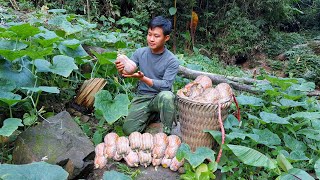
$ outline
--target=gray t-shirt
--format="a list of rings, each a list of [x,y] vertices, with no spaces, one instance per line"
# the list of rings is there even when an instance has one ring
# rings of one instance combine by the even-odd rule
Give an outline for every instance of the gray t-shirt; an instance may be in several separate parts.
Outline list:
[[[131,55],[131,60],[134,61],[139,68],[141,72],[143,72],[145,76],[153,80],[153,86],[151,87],[143,82],[139,81],[138,93],[143,94],[157,94],[161,91],[171,91],[174,80],[178,72],[179,66],[179,62],[175,55],[167,49],[165,48],[164,52],[160,54],[152,54],[150,47],[144,47],[136,50],[132,56]]]

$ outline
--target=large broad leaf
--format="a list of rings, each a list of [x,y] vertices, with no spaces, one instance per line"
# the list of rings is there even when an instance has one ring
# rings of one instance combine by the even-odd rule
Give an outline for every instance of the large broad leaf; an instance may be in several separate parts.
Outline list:
[[[14,81],[8,81],[10,80],[0,78],[0,92],[9,92],[15,89],[16,87],[16,85]]]
[[[211,134],[212,136],[216,141],[217,142],[220,144],[221,144],[222,140],[221,132],[220,131],[212,130],[204,130],[202,131],[207,132]],[[225,139],[225,144],[227,144],[233,140],[233,139],[238,138],[243,138],[240,136],[235,137],[231,135],[233,137],[229,137],[229,134],[226,134]]]
[[[61,76],[68,77],[71,73],[74,70],[78,69],[77,65],[74,63],[74,59],[70,57],[62,55],[58,55],[54,57],[53,58],[53,64],[51,65],[48,61],[40,59],[35,60],[34,63],[37,68],[37,71],[40,72],[50,72],[61,75]]]
[[[268,129],[258,130],[260,129],[253,129],[254,134],[258,136],[248,136],[253,139],[257,142],[268,146],[271,147],[275,147],[272,145],[280,145],[281,143],[281,141],[277,134],[275,134]]]
[[[279,117],[277,114],[265,112],[263,111],[264,112],[260,112],[260,114],[259,114],[263,122],[268,123],[283,124],[289,124],[289,123],[286,118]]]
[[[24,87],[20,88],[23,89],[34,92],[43,92],[41,91],[51,93],[56,93],[56,94],[60,93],[60,90],[56,87],[42,86],[38,86],[40,87]]]
[[[61,180],[68,179],[68,175],[69,175],[63,168],[57,165],[52,165],[45,162],[32,162],[34,163],[21,165],[4,164],[0,166],[0,179],[7,180],[23,180],[40,179],[44,179]]]
[[[300,112],[293,114],[288,117],[290,118],[299,118],[309,120],[320,120],[320,112]]]
[[[0,40],[0,49],[13,50],[20,50],[25,49],[28,45],[18,41],[12,40]]]
[[[304,92],[314,91],[315,89],[315,83],[313,82],[304,82],[304,83],[297,85],[299,84],[296,84],[292,85],[291,89],[296,90],[298,90]]]
[[[285,90],[293,84],[299,83],[298,82],[298,80],[297,79],[285,78],[281,78],[268,76],[268,77],[265,78],[270,82],[271,82],[271,84],[278,86],[283,90]]]
[[[88,56],[87,52],[85,51],[81,45],[79,45],[74,49],[73,49],[67,46],[69,46],[74,47],[68,43],[72,43],[70,42],[65,42],[66,44],[66,46],[63,42],[58,45],[58,49],[60,50],[60,53],[74,58],[81,57],[79,58]]]
[[[21,39],[24,39],[28,37],[33,36],[39,33],[40,33],[40,32],[39,28],[32,26],[29,24],[20,24],[22,25],[18,25],[10,27],[8,30],[12,31],[18,35]]]
[[[285,143],[286,147],[290,148],[291,150],[295,150],[304,151],[308,148],[307,147],[303,142],[299,141],[296,139],[292,137],[287,134],[283,133],[283,140]]]
[[[109,91],[103,90],[102,90],[95,95],[95,101],[94,103],[95,109],[102,112],[103,116],[109,124],[113,123],[120,118],[120,117],[125,116],[128,114],[128,107],[130,103],[128,96],[125,94],[118,94],[113,100],[112,96]]]
[[[1,92],[0,90],[0,101],[5,102],[7,104],[9,105],[7,106],[12,106],[18,102],[21,101],[21,97],[20,95],[9,92]]]
[[[303,151],[299,150],[293,150],[290,154],[286,151],[284,150],[279,151],[288,159],[294,161],[305,161],[310,159],[305,155],[305,153]]]
[[[170,15],[175,15],[177,11],[178,10],[174,7],[170,7],[169,10]]]
[[[237,99],[237,100],[240,105],[246,105],[259,106],[263,106],[263,100],[260,98],[259,98],[252,96],[241,95],[235,98]]]
[[[34,84],[35,79],[33,74],[31,72],[30,62],[28,60],[24,59],[23,59],[19,65],[24,65],[18,70],[14,70],[13,67],[13,63],[9,61],[4,60],[0,60],[0,78],[10,81],[14,82],[18,88],[23,86],[30,87],[28,86],[33,86]]]
[[[317,178],[320,179],[320,157],[315,163],[314,167]]]
[[[90,51],[97,57],[99,63],[102,64],[114,64],[115,61],[117,57],[117,53],[115,52],[107,52],[100,54],[94,51]]]
[[[76,39],[72,39],[70,40],[66,40],[62,42],[61,43],[67,47],[70,48],[74,50],[78,48],[80,44],[80,41]]]
[[[317,130],[309,128],[304,128],[306,129],[302,129],[297,132],[297,134],[302,134],[306,136],[307,138],[312,139],[318,141],[320,141],[320,130]]]
[[[281,105],[287,108],[292,107],[296,107],[305,105],[305,103],[303,102],[299,102],[287,99],[284,99],[284,98],[280,100]]]
[[[237,118],[233,115],[228,115],[228,116],[224,122],[224,128],[226,129],[230,129],[239,127],[239,122]]]
[[[111,170],[113,171],[105,171],[103,175],[103,180],[132,180],[132,178],[122,173],[115,171]]]
[[[258,167],[265,167],[271,169],[277,168],[273,161],[268,158],[268,157],[257,151],[253,149],[246,147],[237,145],[233,145],[229,144],[227,146],[231,149],[234,154],[245,164]]]
[[[211,149],[207,147],[198,147],[194,153],[193,152],[192,153],[188,144],[182,143],[179,148],[177,152],[176,157],[178,160],[182,160],[183,158],[187,160],[193,168],[195,168],[201,164],[205,159],[209,159],[212,161],[216,160],[215,159],[215,152]]]
[[[22,121],[21,119],[15,118],[9,118],[5,120],[2,127],[0,129],[0,135],[3,136],[9,137],[14,131],[18,129],[19,126],[23,126]]]
[[[294,168],[290,169],[287,173],[282,173],[279,177],[278,179],[281,180],[313,180],[315,179],[311,176],[305,171],[300,169]]]

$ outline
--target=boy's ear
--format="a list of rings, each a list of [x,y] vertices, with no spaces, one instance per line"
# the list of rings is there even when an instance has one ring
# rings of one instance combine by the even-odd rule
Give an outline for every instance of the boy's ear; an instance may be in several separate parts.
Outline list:
[[[170,38],[170,35],[166,35],[165,38],[166,43]]]

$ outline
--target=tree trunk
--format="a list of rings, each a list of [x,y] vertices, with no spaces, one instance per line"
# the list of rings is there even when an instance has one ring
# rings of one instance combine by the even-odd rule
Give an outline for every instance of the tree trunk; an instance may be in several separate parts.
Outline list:
[[[207,76],[212,80],[213,84],[226,83],[230,84],[233,88],[237,90],[244,91],[256,94],[263,93],[263,91],[259,90],[254,87],[254,84],[269,84],[270,82],[266,80],[259,80],[248,78],[243,78],[228,76],[224,76],[216,74],[210,73],[194,70],[192,70],[182,66],[179,66],[179,75],[180,75],[189,79],[195,79],[198,75],[203,75]],[[315,91],[309,92],[308,91],[308,96],[320,96],[320,91],[316,90]]]

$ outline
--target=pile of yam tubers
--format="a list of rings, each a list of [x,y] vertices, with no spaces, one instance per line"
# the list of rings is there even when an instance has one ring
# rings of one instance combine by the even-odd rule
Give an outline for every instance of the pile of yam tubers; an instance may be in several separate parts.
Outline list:
[[[124,136],[120,137],[115,133],[112,132],[107,134],[104,138],[104,142],[97,145],[95,149],[95,155],[94,164],[96,169],[101,169],[105,167],[107,163],[108,159],[112,159],[116,161],[121,161],[123,158],[129,167],[138,167],[139,164],[145,167],[149,166],[151,164],[156,168],[161,165],[165,168],[169,168],[173,171],[177,171],[183,164],[185,160],[178,161],[175,156],[178,149],[180,147],[181,141],[179,137],[175,135],[170,135],[168,136],[164,133],[158,133],[154,135],[147,133],[134,132],[130,134],[128,138]]]

